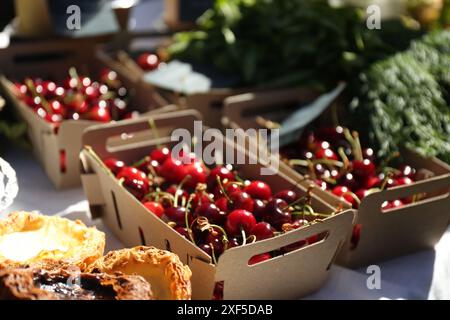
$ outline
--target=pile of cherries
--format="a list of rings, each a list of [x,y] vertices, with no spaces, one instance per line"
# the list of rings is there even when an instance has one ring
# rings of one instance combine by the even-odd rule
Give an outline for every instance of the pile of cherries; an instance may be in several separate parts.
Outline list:
[[[407,185],[413,183],[416,175],[416,169],[408,165],[404,165],[396,169],[379,164],[375,157],[374,150],[370,148],[361,148],[359,137],[357,132],[339,126],[337,127],[324,127],[309,131],[300,138],[298,142],[285,147],[281,152],[282,157],[293,167],[303,174],[313,179],[321,189],[330,191],[335,195],[344,199],[354,207],[358,208],[360,201],[370,193],[397,186]],[[414,197],[385,202],[381,205],[383,210],[395,208],[414,201]]]
[[[220,255],[227,249],[270,238],[282,233],[299,228],[327,215],[314,212],[311,206],[311,190],[302,197],[292,190],[282,190],[274,194],[266,182],[255,180],[243,180],[231,166],[219,166],[209,169],[195,155],[182,152],[177,156],[173,157],[169,148],[161,147],[153,150],[147,157],[130,166],[115,158],[104,159],[104,164],[115,176],[125,188],[151,212],[166,222],[180,234],[194,243],[211,257],[215,264]],[[278,252],[264,253],[251,258],[248,264],[255,264],[269,259],[274,255],[286,253],[319,240],[321,236],[314,236],[283,248]]]
[[[22,82],[15,82],[16,96],[32,109],[38,115],[47,121],[56,125],[60,123],[64,120],[89,120],[101,122],[109,122],[113,120],[119,120],[134,117],[137,113],[130,111],[128,90],[126,89],[118,78],[117,73],[109,69],[105,69],[100,72],[98,81],[86,76],[79,75],[74,67],[69,70],[69,76],[60,82],[56,82],[49,80],[27,78]]]

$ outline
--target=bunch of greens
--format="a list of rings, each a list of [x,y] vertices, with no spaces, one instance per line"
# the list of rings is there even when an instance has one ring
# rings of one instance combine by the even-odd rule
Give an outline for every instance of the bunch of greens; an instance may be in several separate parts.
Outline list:
[[[11,141],[17,145],[24,146],[28,146],[25,136],[26,130],[26,125],[21,122],[17,122],[4,105],[4,102],[0,95],[0,155],[2,152],[2,146],[4,146],[6,141],[7,140]]]
[[[173,44],[169,48],[169,54],[173,58],[210,64],[222,71],[239,77],[241,86],[259,86],[274,87],[306,84],[324,88],[334,87],[338,81],[346,80],[356,75],[373,62],[386,57],[400,49],[405,49],[416,33],[408,29],[398,22],[383,22],[382,30],[371,30],[367,27],[365,13],[360,9],[348,6],[332,7],[327,0],[216,0],[214,7],[208,11],[199,19],[197,31],[182,32],[175,35]]]
[[[361,75],[356,86],[357,94],[352,101],[350,107],[353,117],[352,125],[361,129],[367,133],[371,143],[377,148],[379,157],[388,158],[403,146],[416,151],[425,156],[436,156],[450,164],[450,31],[439,31],[425,36],[421,39],[412,43],[410,49],[383,61],[376,63]]]

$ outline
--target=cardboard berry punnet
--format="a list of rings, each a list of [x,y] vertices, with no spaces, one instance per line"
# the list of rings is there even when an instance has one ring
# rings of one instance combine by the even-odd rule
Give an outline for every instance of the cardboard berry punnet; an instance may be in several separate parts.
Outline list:
[[[422,250],[433,248],[445,231],[450,221],[450,167],[445,163],[435,158],[427,159],[409,150],[404,150],[400,153],[407,164],[417,168],[416,181],[410,184],[398,186],[381,191],[371,193],[362,199],[356,214],[355,225],[359,227],[360,233],[357,243],[352,242],[352,235],[350,231],[337,259],[337,263],[350,267],[359,267]],[[254,120],[259,116],[272,121],[280,121],[280,118],[271,118],[275,115],[288,115],[292,110],[292,106],[298,107],[303,100],[301,94],[295,90],[281,90],[267,93],[240,95],[228,98],[225,102],[223,123],[229,128],[256,129],[261,128],[261,124]],[[382,204],[397,199],[411,198],[419,194],[426,194],[425,198],[417,202],[409,203],[383,211]],[[305,179],[300,173],[284,162],[280,160],[280,171],[296,181]],[[351,208],[351,204],[330,192],[326,192],[318,194],[324,201],[331,203],[342,202],[345,208]],[[330,124],[329,116],[326,111],[318,120],[319,124]],[[311,183],[305,180],[304,184]]]
[[[60,80],[67,76],[70,67],[76,67],[79,73],[90,75],[94,75],[107,66],[94,57],[95,40],[88,39],[63,39],[39,41],[13,42],[7,48],[0,50],[0,61],[4,75],[0,77],[0,86],[5,97],[18,115],[27,124],[29,137],[35,154],[52,182],[57,189],[79,186],[81,182],[79,174],[79,163],[78,158],[81,147],[81,137],[84,130],[91,125],[98,124],[98,122],[87,120],[64,120],[56,131],[55,124],[45,121],[15,96],[13,80],[21,80],[27,77],[36,77]],[[130,106],[141,114],[156,112],[161,112],[172,109],[155,96],[141,87],[137,87],[131,82],[119,75],[119,79],[130,94]]]
[[[167,249],[177,254],[183,262],[187,264],[193,272],[192,281],[194,299],[212,299],[215,283],[224,281],[223,299],[277,299],[298,298],[311,293],[320,288],[326,280],[330,268],[353,222],[354,213],[351,209],[275,237],[226,250],[218,259],[217,264],[213,264],[212,258],[193,243],[182,236],[165,222],[147,210],[139,200],[126,190],[111,172],[103,164],[102,160],[113,156],[129,164],[147,155],[160,144],[172,147],[171,132],[177,128],[183,128],[193,133],[194,121],[200,119],[200,115],[191,109],[170,113],[153,115],[148,117],[88,128],[83,137],[84,148],[80,155],[83,186],[90,205],[92,217],[101,219],[126,246],[145,244]],[[257,179],[266,182],[275,193],[283,189],[292,189],[300,195],[305,195],[308,190],[280,172],[274,175],[260,175],[261,165],[252,154],[237,146],[220,135],[215,138],[224,146],[230,146],[237,155],[244,155],[246,162],[235,167],[240,176],[246,179]],[[273,251],[316,235],[323,235],[318,242],[254,265],[249,265],[249,259],[256,255]],[[318,197],[315,188],[312,193],[311,206],[318,212],[332,213],[336,209]],[[153,129],[149,129],[149,121],[154,124]]]

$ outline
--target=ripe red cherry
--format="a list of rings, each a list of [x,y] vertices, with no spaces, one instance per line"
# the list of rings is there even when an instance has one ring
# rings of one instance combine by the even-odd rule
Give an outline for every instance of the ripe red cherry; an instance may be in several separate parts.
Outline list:
[[[344,186],[351,190],[357,190],[359,186],[359,184],[356,177],[351,173],[346,173],[339,181],[339,185]]]
[[[370,191],[367,189],[360,189],[355,193],[357,197],[361,200],[366,197],[366,196],[370,194]]]
[[[320,189],[325,191],[326,190],[328,189],[328,186],[326,182],[320,179],[316,179],[315,182],[317,186],[319,186]]]
[[[338,158],[334,151],[330,149],[326,149],[320,148],[315,152],[315,156],[317,159],[321,159],[338,160]]]
[[[240,246],[241,244],[238,240],[238,239],[234,237],[232,238],[227,239],[229,240],[228,244],[228,248],[232,248]]]
[[[275,198],[271,200],[266,204],[266,209],[265,220],[278,230],[281,230],[282,225],[286,223],[290,223],[292,219],[291,214],[288,209],[288,204],[283,200]]]
[[[108,158],[104,160],[104,164],[112,171],[114,175],[118,175],[119,172],[125,167],[125,163],[115,158]]]
[[[209,244],[213,248],[215,256],[217,257],[223,253],[224,251],[224,244],[222,240],[222,234],[217,232],[210,232],[207,236],[205,240],[206,244]]]
[[[166,190],[166,192],[171,194],[174,196],[176,196],[178,194],[179,201],[180,200],[184,197],[186,201],[189,197],[189,195],[187,191],[181,188],[179,190],[177,185],[170,185]]]
[[[407,177],[413,180],[414,180],[416,173],[416,169],[408,165],[404,165],[400,167],[399,170],[402,173],[399,175]]]
[[[373,177],[369,177],[365,182],[364,187],[368,189],[369,189],[381,186],[382,180],[379,176],[371,176]]]
[[[200,244],[199,247],[200,249],[210,256],[212,256],[212,249],[211,245],[204,243],[206,244]]]
[[[187,175],[186,166],[179,160],[173,159],[172,157],[168,157],[161,166],[160,175],[164,178],[169,182],[175,183],[177,184],[181,182]]]
[[[79,113],[85,113],[88,109],[88,105],[83,96],[84,95],[78,94],[73,94],[69,100],[66,104],[66,105],[71,111]]]
[[[253,214],[257,220],[257,221],[261,221],[264,219],[266,210],[265,204],[262,200],[256,199],[255,198],[254,203]]]
[[[158,217],[161,218],[163,215],[165,211],[163,207],[160,203],[152,201],[147,201],[149,202],[145,202],[144,205],[147,209]]]
[[[255,236],[258,241],[274,237],[274,233],[270,224],[266,222],[259,222],[252,228],[251,233],[251,234]]]
[[[401,177],[396,179],[396,182],[398,186],[404,185],[408,185],[413,183],[413,180],[408,177],[404,176],[406,177]]]
[[[170,149],[166,147],[162,147],[162,148],[155,149],[150,153],[150,157],[152,160],[156,160],[158,163],[162,164],[170,155]]]
[[[352,161],[352,171],[353,175],[359,179],[366,179],[372,176],[375,176],[376,170],[374,163],[368,159],[364,159],[363,161],[357,160]]]
[[[187,239],[190,239],[189,234],[187,229],[183,227],[178,226],[174,228],[175,230],[176,231],[181,235]]]
[[[228,181],[232,181],[234,180],[234,176],[232,172],[227,168],[223,166],[217,166],[211,170],[208,176],[207,181],[208,188],[213,191],[217,184],[217,177],[218,175],[220,179],[223,183],[223,180],[227,179]]]
[[[393,209],[398,208],[404,205],[404,202],[400,200],[396,200],[392,201],[387,201],[383,202],[382,207],[383,210]]]
[[[240,209],[252,212],[254,208],[254,201],[250,196],[248,193],[241,191],[232,192],[229,196],[232,202],[229,206],[231,205],[232,210]]]
[[[104,83],[106,83],[117,80],[118,76],[116,72],[106,68],[100,72],[100,81]]]
[[[246,210],[242,210],[238,209],[240,210],[235,210],[230,213],[227,218],[226,224],[226,228],[228,232],[232,235],[240,235],[242,229],[246,234],[250,234],[251,230],[256,224],[256,220],[252,213]]]
[[[333,144],[335,144],[339,141],[341,140],[345,140],[344,129],[343,127],[339,126],[335,127],[321,127],[317,129],[314,133],[317,138],[321,140],[328,141]]]
[[[52,100],[50,101],[49,102],[49,106],[52,111],[52,113],[56,114],[63,115],[64,111],[64,108],[62,104],[57,100]]]
[[[219,198],[215,201],[215,205],[222,211],[227,212],[229,209],[229,202],[227,198],[223,197],[220,198]]]
[[[348,187],[344,186],[336,186],[332,191],[333,194],[344,199],[348,202],[352,204],[353,206],[357,205],[357,203],[355,199],[348,193],[351,192]]]
[[[165,209],[164,214],[170,221],[174,222],[178,226],[185,226],[186,222],[185,223],[186,212],[186,208],[184,207],[170,207]],[[188,214],[188,219],[192,221],[192,216]]]
[[[374,163],[375,159],[375,153],[373,149],[371,148],[366,148],[362,150],[362,154],[364,159],[367,159]]]
[[[272,192],[269,186],[264,182],[255,180],[255,181],[250,182],[250,184],[245,187],[244,190],[247,193],[253,198],[263,200],[269,200],[272,196]]]
[[[88,112],[87,116],[89,120],[100,122],[104,122],[106,123],[111,121],[112,119],[111,115],[110,110],[109,108],[100,103],[98,104],[93,106],[89,112]]]
[[[189,178],[186,182],[186,187],[194,189],[199,183],[205,183],[206,181],[207,176],[207,172],[206,168],[203,163],[199,162],[194,162],[194,163],[186,165],[185,168],[186,172],[186,176],[189,176]]]
[[[160,62],[158,56],[154,54],[150,53],[142,53],[137,59],[137,63],[142,69],[146,71],[150,71],[155,70],[158,66]]]
[[[192,209],[196,210],[199,206],[205,203],[214,203],[213,200],[213,195],[199,192],[196,192],[192,200],[191,205]]]
[[[290,190],[281,190],[281,191],[275,194],[274,198],[276,198],[284,200],[287,204],[294,202],[298,197],[296,193],[294,191]]]
[[[257,264],[262,262],[265,261],[270,260],[271,258],[270,254],[266,253],[264,253],[262,254],[256,255],[249,259],[249,260],[248,264],[251,265]]]
[[[117,174],[117,179],[122,180],[123,178],[123,186],[139,200],[142,200],[149,191],[149,182],[145,173],[135,168],[131,167],[125,167]]]
[[[202,216],[207,218],[210,223],[215,224],[221,225],[225,222],[226,218],[226,214],[222,211],[214,204],[209,202],[204,202],[206,203],[202,203],[195,211],[196,216]]]

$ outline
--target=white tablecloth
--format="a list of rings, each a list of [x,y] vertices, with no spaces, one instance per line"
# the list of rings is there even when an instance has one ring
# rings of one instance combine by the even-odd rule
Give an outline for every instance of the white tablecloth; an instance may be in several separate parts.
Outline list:
[[[329,280],[321,290],[306,299],[450,299],[450,227],[434,250],[424,251],[379,264],[381,271],[381,289],[368,290],[366,283],[368,276],[365,268],[358,270],[352,270],[336,266],[332,268]],[[63,214],[71,218],[77,218],[83,220],[88,224],[93,224],[107,233],[107,249],[114,249],[122,246],[99,221],[91,222],[88,217],[88,205],[81,188],[63,191],[56,191],[31,153],[20,150],[9,149],[8,153],[2,156],[16,169],[19,182],[19,194],[14,203],[7,211],[22,210],[38,210],[46,214]],[[8,212],[1,212],[0,216],[4,216]]]

